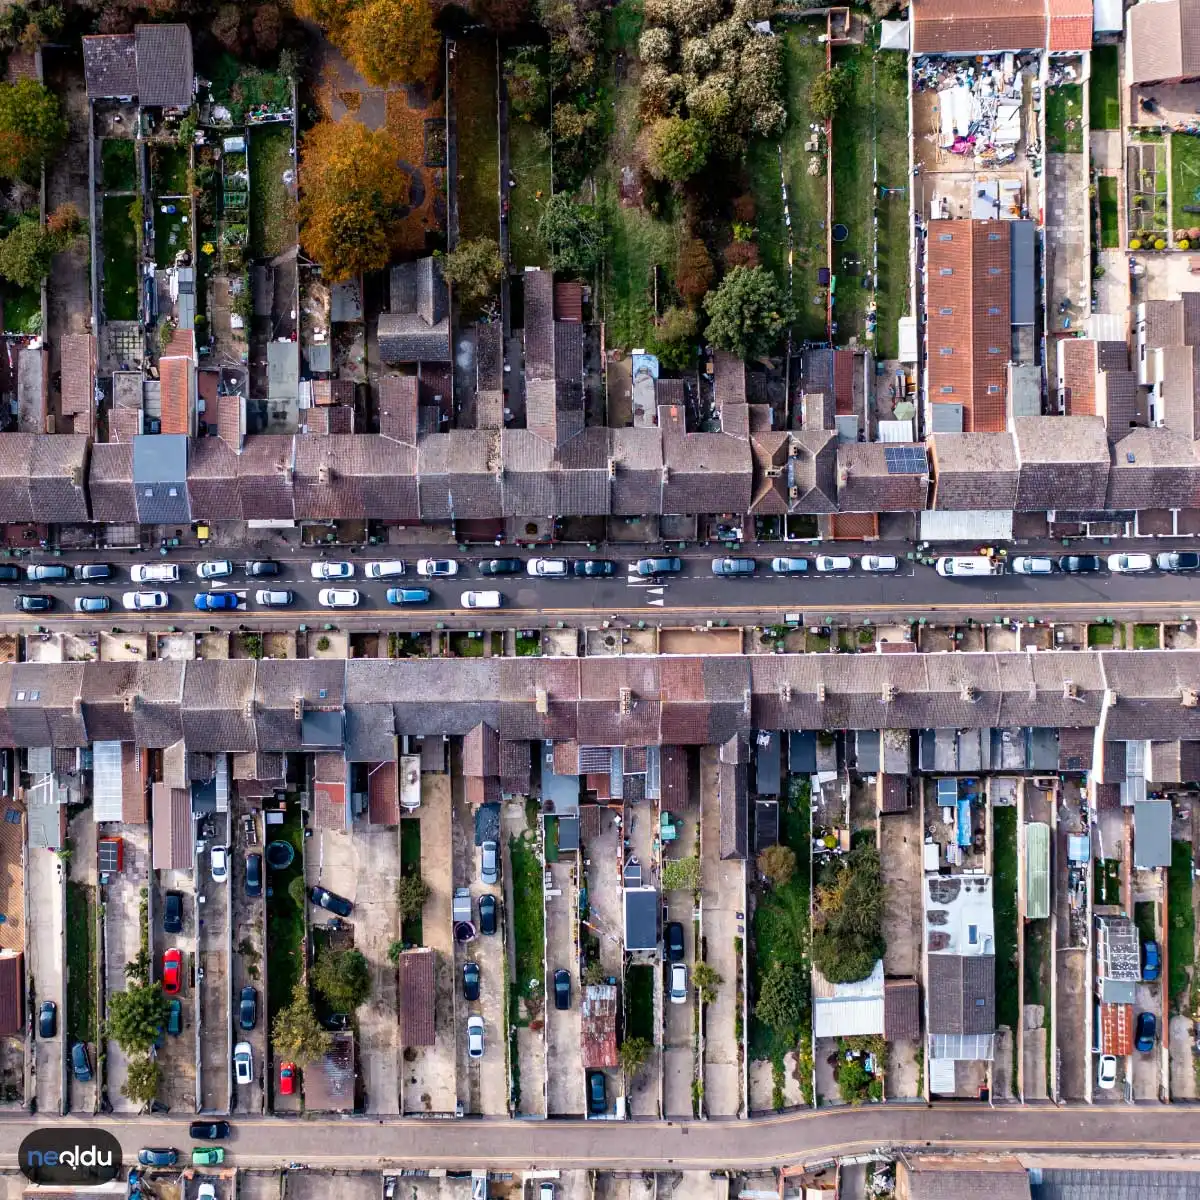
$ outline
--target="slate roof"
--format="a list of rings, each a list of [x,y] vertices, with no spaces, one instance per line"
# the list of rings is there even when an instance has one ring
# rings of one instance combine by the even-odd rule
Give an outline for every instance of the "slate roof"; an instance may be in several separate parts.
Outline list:
[[[918,474],[889,474],[884,443],[840,443],[836,450],[838,502],[840,511],[873,513],[924,508],[929,486],[929,472]]]
[[[929,451],[935,479],[932,508],[944,510],[1012,510],[1017,498],[1018,470],[1012,436],[1006,432],[991,433],[933,434],[929,440]]]
[[[141,106],[189,107],[194,96],[194,83],[191,34],[187,25],[181,24],[138,25],[135,29],[137,85],[137,97]]]
[[[940,953],[927,955],[927,994],[929,1013],[929,1030],[930,1034],[983,1035],[994,1033],[996,1028],[995,1003],[995,958],[991,955],[960,955]]]
[[[85,35],[82,40],[86,91],[90,99],[113,99],[136,96],[138,91],[136,43],[134,34]]]
[[[1016,508],[1021,511],[1044,511],[1048,509],[1094,511],[1105,508],[1110,462],[1110,454],[1103,420],[1098,417],[1031,416],[1013,418],[1012,425],[1019,472]]]
[[[451,355],[449,319],[445,319],[435,326],[429,326],[418,314],[381,314],[378,323],[378,339],[382,361],[389,364],[413,363],[427,361],[450,362]]]

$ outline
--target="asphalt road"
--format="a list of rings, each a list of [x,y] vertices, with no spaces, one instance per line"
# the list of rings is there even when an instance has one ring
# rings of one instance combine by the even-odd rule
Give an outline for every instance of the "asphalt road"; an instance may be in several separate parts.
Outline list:
[[[1194,1154],[1200,1129],[1200,1107],[1181,1105],[1024,1107],[968,1105],[892,1105],[805,1111],[747,1121],[663,1122],[456,1120],[358,1120],[312,1117],[299,1121],[277,1118],[238,1118],[227,1151],[227,1167],[280,1167],[296,1161],[314,1167],[360,1170],[394,1166],[511,1169],[555,1168],[634,1169],[750,1169],[820,1161],[883,1147],[1125,1155]],[[12,1167],[20,1141],[34,1127],[100,1126],[119,1138],[128,1165],[142,1146],[189,1148],[185,1118],[5,1118],[0,1119],[0,1167]]]
[[[978,579],[944,578],[922,563],[904,560],[895,575],[869,574],[858,569],[826,575],[811,570],[807,576],[775,576],[768,556],[760,557],[753,577],[714,577],[711,551],[692,551],[683,555],[683,573],[656,581],[642,579],[634,573],[635,554],[616,560],[617,572],[612,578],[533,578],[526,574],[484,577],[477,568],[484,554],[452,555],[460,569],[454,578],[419,579],[411,558],[405,576],[378,581],[364,578],[365,563],[386,556],[378,551],[369,557],[352,555],[353,580],[321,582],[310,577],[311,554],[281,559],[281,575],[263,579],[247,578],[237,557],[233,578],[208,583],[198,580],[194,562],[145,556],[136,562],[178,561],[182,580],[176,584],[131,584],[128,560],[111,560],[115,577],[106,584],[0,584],[0,622],[19,592],[54,596],[56,608],[45,614],[14,613],[12,620],[54,627],[162,627],[166,624],[236,626],[251,615],[256,626],[268,628],[331,621],[350,627],[380,627],[383,612],[388,626],[399,628],[428,627],[430,614],[471,627],[497,627],[546,616],[597,620],[607,616],[688,624],[710,615],[740,620],[780,621],[787,612],[800,612],[806,624],[820,623],[825,616],[886,618],[942,614],[949,618],[1035,617],[1088,618],[1107,613],[1129,618],[1200,616],[1200,576],[1163,573],[1029,576],[1009,574]],[[138,614],[121,609],[122,593],[140,588],[166,590],[171,600],[168,609]],[[212,588],[234,591],[240,599],[238,612],[197,612],[193,606],[194,595]],[[430,604],[398,608],[387,605],[384,594],[391,586],[428,587],[432,594]],[[361,596],[358,609],[325,609],[318,604],[318,591],[329,586],[355,588]],[[464,610],[459,599],[465,590],[500,590],[502,610]],[[254,592],[263,587],[291,589],[296,602],[288,609],[265,609],[255,603]],[[79,595],[108,595],[113,608],[103,615],[75,614],[72,606]]]

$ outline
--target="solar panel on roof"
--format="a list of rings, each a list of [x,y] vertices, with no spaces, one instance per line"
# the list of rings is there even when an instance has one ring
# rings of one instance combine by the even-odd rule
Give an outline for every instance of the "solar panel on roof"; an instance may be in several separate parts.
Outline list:
[[[926,450],[922,447],[886,445],[884,449],[887,474],[924,474],[927,470]]]

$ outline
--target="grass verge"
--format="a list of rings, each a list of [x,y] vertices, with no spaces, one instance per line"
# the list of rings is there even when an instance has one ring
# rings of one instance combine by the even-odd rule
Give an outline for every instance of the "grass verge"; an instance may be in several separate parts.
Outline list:
[[[1168,874],[1168,905],[1169,927],[1167,931],[1169,969],[1168,988],[1168,999],[1173,1006],[1185,999],[1195,960],[1195,929],[1193,905],[1192,847],[1189,842],[1173,841],[1171,862]]]
[[[1106,624],[1088,624],[1087,643],[1089,647],[1110,646],[1114,643],[1114,627]]]
[[[626,969],[625,988],[625,1022],[624,1041],[633,1038],[643,1038],[654,1044],[654,967],[648,964],[632,964]]]
[[[517,995],[540,993],[544,976],[544,925],[542,867],[535,846],[521,837],[513,836],[509,841],[512,883],[516,986]]]
[[[458,210],[460,239],[467,240],[484,237],[499,241],[499,168],[496,43],[490,39],[464,38],[456,40],[452,83],[456,116],[458,159]]]
[[[1155,650],[1159,648],[1159,626],[1152,624],[1138,624],[1134,626],[1133,646],[1134,650]]]
[[[1093,130],[1116,130],[1120,128],[1118,48],[1115,44],[1094,47],[1091,55],[1090,104],[1090,125]]]
[[[269,871],[270,891],[267,898],[268,1028],[277,1010],[290,1003],[295,985],[303,978],[306,898],[302,896],[299,904],[292,894],[293,880],[303,880],[303,831],[299,806],[293,802],[287,808],[283,824],[270,827],[272,839],[290,842],[296,852],[292,862],[285,870]]]
[[[1185,212],[1183,207],[1197,205],[1200,194],[1200,136],[1184,134],[1172,134],[1170,142],[1171,170],[1171,196],[1172,228],[1191,227],[1199,223],[1198,214]]]
[[[115,192],[134,192],[137,187],[137,176],[135,142],[125,139],[108,138],[101,141],[101,182],[103,190]]]
[[[138,311],[137,277],[138,273],[138,231],[130,211],[132,204],[129,196],[109,196],[105,195],[102,206],[103,292],[105,315],[108,320],[132,321],[137,319]]]
[[[96,964],[96,904],[94,888],[80,882],[68,881],[66,897],[66,953],[69,978],[66,990],[66,1035],[72,1041],[95,1042],[97,1033],[95,1000],[97,983]]]
[[[1082,87],[1078,85],[1066,85],[1046,91],[1046,126],[1048,150],[1052,153],[1081,153],[1083,149],[1082,104]]]
[[[998,1025],[1007,1025],[1016,1036],[1020,1019],[1020,997],[1017,954],[1018,886],[1017,811],[1014,806],[993,808],[993,823],[994,922],[996,941],[996,1017]]]
[[[1115,176],[1104,175],[1098,178],[1098,194],[1101,228],[1101,248],[1106,249],[1119,248],[1119,198],[1118,181]]]
[[[416,818],[407,818],[400,821],[400,852],[402,876],[421,876],[421,833],[420,820]],[[415,916],[403,918],[401,924],[401,941],[418,947],[423,944],[423,927],[421,913]]]
[[[285,172],[294,168],[291,150],[291,128],[287,125],[274,125],[251,129],[249,145],[250,193],[250,249],[254,258],[270,258],[281,253],[296,242],[295,205],[283,177]]]
[[[21,289],[10,283],[5,283],[3,290],[3,327],[5,332],[21,334],[36,333],[41,330],[41,302],[39,290],[29,288]]]

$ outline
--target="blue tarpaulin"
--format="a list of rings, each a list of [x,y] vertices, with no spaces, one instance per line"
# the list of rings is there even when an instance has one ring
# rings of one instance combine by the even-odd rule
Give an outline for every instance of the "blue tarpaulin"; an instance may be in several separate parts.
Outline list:
[[[971,800],[967,797],[958,798],[957,807],[957,842],[959,846],[964,847],[969,846],[972,841],[971,807]]]

